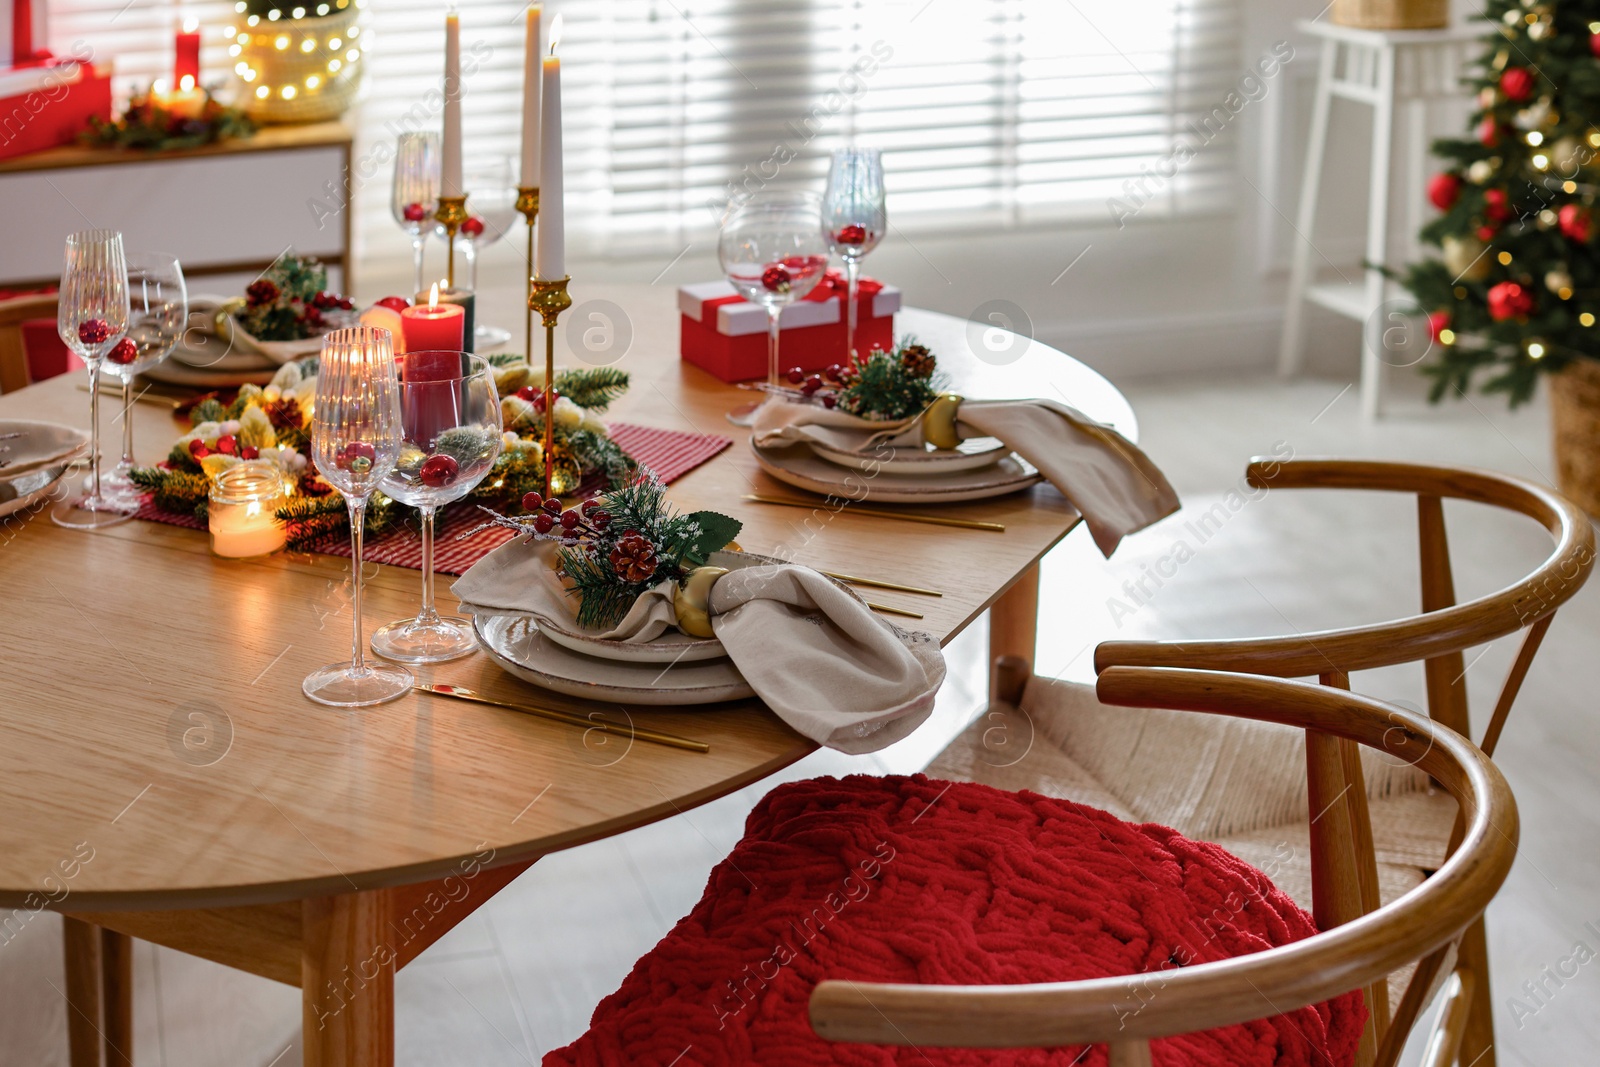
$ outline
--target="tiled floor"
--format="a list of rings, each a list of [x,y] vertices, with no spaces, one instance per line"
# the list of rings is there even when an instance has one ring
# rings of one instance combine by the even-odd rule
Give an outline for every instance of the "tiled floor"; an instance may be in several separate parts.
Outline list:
[[[1040,672],[1088,679],[1092,644],[1113,636],[1243,635],[1325,627],[1411,612],[1416,606],[1415,520],[1406,500],[1284,492],[1248,501],[1203,539],[1186,524],[1235,488],[1251,454],[1368,456],[1472,464],[1548,481],[1549,452],[1542,404],[1511,415],[1486,398],[1430,410],[1408,400],[1378,426],[1360,423],[1355,394],[1341,381],[1273,382],[1257,379],[1163,383],[1127,388],[1144,425],[1143,441],[1185,497],[1186,512],[1128,543],[1108,564],[1077,534],[1046,561]],[[581,1034],[596,1003],[697,899],[709,868],[731,847],[763,785],[638,832],[547,858],[401,973],[397,981],[399,1062],[408,1066],[527,1064]],[[1583,941],[1600,950],[1586,923],[1600,924],[1600,728],[1595,722],[1599,587],[1583,592],[1557,620],[1526,687],[1498,758],[1520,799],[1524,828],[1519,862],[1489,916],[1502,1064],[1521,1067],[1590,1062],[1600,1041],[1600,963],[1585,967],[1539,1006],[1519,990]],[[299,1063],[297,991],[143,944],[137,949],[137,1061],[140,1067],[287,1067]],[[0,950],[0,1067],[53,1067],[66,1061],[57,925],[45,916]],[[974,630],[951,647],[952,674],[935,721],[903,745],[866,759],[821,752],[784,776],[918,769],[977,705],[984,679],[983,632]],[[1490,590],[1537,562],[1547,541],[1542,531],[1471,506],[1449,507],[1458,589],[1464,597]],[[1479,705],[1498,686],[1513,649],[1503,640],[1469,663],[1469,687]],[[1358,688],[1397,700],[1420,701],[1420,672],[1384,672],[1356,679]],[[1169,581],[1126,589],[1182,540],[1194,554]]]

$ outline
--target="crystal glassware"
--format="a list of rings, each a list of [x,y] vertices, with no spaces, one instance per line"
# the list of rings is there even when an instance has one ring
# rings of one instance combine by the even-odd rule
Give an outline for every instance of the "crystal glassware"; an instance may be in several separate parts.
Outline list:
[[[186,329],[188,306],[185,279],[178,259],[166,253],[134,253],[127,257],[130,316],[126,337],[109,352],[101,370],[122,382],[123,453],[119,464],[102,481],[103,494],[122,510],[135,511],[143,501],[143,492],[130,480],[133,467],[133,380],[137,375],[166,359],[176,347]]]
[[[100,229],[77,232],[67,237],[58,308],[58,334],[69,349],[81,358],[88,368],[91,424],[91,470],[87,497],[64,500],[52,509],[52,519],[59,525],[79,529],[95,529],[125,521],[130,517],[103,495],[101,486],[98,419],[100,374],[104,360],[125,336],[130,316],[127,269],[121,232]]]
[[[737,204],[723,223],[719,240],[719,261],[731,284],[743,298],[766,308],[769,318],[767,385],[770,389],[779,386],[779,350],[780,316],[785,306],[806,296],[820,281],[826,269],[829,251],[822,235],[820,200],[811,193],[762,191]],[[727,415],[735,425],[749,425],[759,403],[744,406]]]
[[[857,359],[855,341],[858,311],[857,302],[861,259],[878,244],[886,228],[886,201],[881,153],[877,149],[843,148],[834,152],[822,205],[823,233],[833,253],[841,257],[845,265],[848,284],[846,309],[847,323],[847,356],[853,364]]]
[[[441,506],[462,499],[487,476],[502,448],[502,416],[491,365],[481,357],[458,351],[414,351],[399,356],[402,440],[395,468],[384,477],[379,488],[389,497],[418,509],[420,516],[422,559],[422,606],[417,617],[390,623],[374,633],[370,647],[381,656],[407,663],[438,663],[468,655],[477,647],[470,620],[439,615],[434,602],[434,529],[436,512]]]
[[[463,165],[463,182],[469,193],[467,208],[469,213],[458,232],[467,264],[467,290],[476,293],[479,254],[507,235],[520,217],[515,208],[519,193],[514,177],[514,160],[508,155],[468,158]],[[474,326],[474,351],[483,351],[504,345],[510,341],[511,335],[508,330],[478,321]],[[441,225],[435,233],[443,240],[445,233]]]
[[[397,140],[391,203],[393,217],[410,238],[414,263],[414,292],[423,290],[424,250],[427,235],[433,228],[440,186],[441,147],[439,134],[434,132],[402,133]]]
[[[395,665],[366,663],[362,629],[362,565],[363,525],[367,499],[398,461],[402,438],[399,384],[391,334],[382,328],[359,327],[331,332],[323,338],[312,422],[312,455],[319,474],[345,497],[349,508],[352,550],[352,649],[350,661],[332,664],[309,674],[302,684],[306,695],[317,702],[342,707],[365,706],[395,699],[408,691],[414,679],[409,671]]]

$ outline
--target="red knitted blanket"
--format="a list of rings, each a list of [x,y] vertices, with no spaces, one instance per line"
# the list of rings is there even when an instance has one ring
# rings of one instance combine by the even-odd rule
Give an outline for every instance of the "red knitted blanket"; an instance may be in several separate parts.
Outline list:
[[[1163,826],[1129,824],[1095,808],[1029,793],[1009,793],[978,784],[936,781],[920,776],[808,780],[779,786],[749,816],[744,839],[712,873],[702,899],[597,1008],[588,1034],[544,1058],[544,1065],[660,1067],[863,1065],[974,1065],[1106,1067],[1105,1048],[964,1050],[829,1043],[814,1035],[807,1019],[808,996],[823,978],[932,984],[1035,983],[1149,972],[1152,998],[1159,996],[1161,971],[1266,950],[1313,934],[1314,922],[1259,871],[1214,845],[1192,841]],[[1344,1067],[1352,1062],[1367,1013],[1359,990],[1331,1001],[1270,1019],[1154,1042],[1155,1067]]]

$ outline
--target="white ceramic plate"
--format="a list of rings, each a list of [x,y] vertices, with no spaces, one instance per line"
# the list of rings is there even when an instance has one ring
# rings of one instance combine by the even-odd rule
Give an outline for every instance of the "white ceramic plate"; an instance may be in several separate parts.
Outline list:
[[[592,700],[646,706],[679,706],[714,703],[753,697],[754,692],[728,658],[695,663],[666,664],[621,662],[584,655],[558,645],[539,630],[536,620],[526,615],[483,614],[474,616],[474,630],[482,647],[503,669],[524,681],[562,694]]]
[[[63,424],[30,420],[0,419],[0,479],[12,480],[45,468],[57,466],[86,452],[91,444],[88,432]]]
[[[751,446],[759,465],[771,476],[784,483],[817,494],[838,496],[871,504],[919,504],[952,503],[993,498],[1027,489],[1042,480],[1037,470],[1014,454],[977,469],[954,471],[939,475],[913,475],[881,471],[875,475],[862,471],[851,470],[824,460],[803,444],[777,448],[761,448],[752,441]]]
[[[857,452],[838,450],[816,442],[806,442],[814,453],[832,463],[855,470],[919,476],[939,476],[991,466],[1009,455],[1009,449],[995,438],[977,438],[963,441],[957,450],[938,450],[905,446],[882,449],[882,456],[875,451]]]
[[[0,482],[0,517],[8,516],[23,510],[52,494],[66,476],[72,465],[68,462],[52,467],[36,470],[31,473]]]

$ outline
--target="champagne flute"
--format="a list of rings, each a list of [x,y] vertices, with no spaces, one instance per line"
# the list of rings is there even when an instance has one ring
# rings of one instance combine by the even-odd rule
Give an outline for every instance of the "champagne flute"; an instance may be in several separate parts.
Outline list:
[[[806,296],[822,280],[828,257],[823,237],[819,199],[812,193],[764,191],[754,194],[738,205],[723,224],[719,240],[718,258],[731,284],[745,300],[761,305],[769,312],[767,387],[774,390],[779,384],[779,341],[781,312],[785,306]],[[750,425],[759,402],[737,408],[726,417],[736,425]]]
[[[413,293],[423,290],[424,248],[428,232],[432,229],[440,185],[440,135],[435,132],[414,132],[398,135],[391,201],[392,216],[409,237],[412,245],[415,275]]]
[[[123,383],[123,452],[119,464],[103,480],[104,495],[122,510],[135,511],[143,501],[143,492],[130,480],[133,467],[133,378],[168,357],[184,334],[188,313],[186,286],[179,260],[170,254],[136,253],[127,257],[131,314],[127,336],[108,353],[102,370]]]
[[[397,466],[381,481],[381,490],[392,499],[419,508],[421,524],[423,594],[421,609],[417,617],[393,622],[373,633],[371,650],[389,659],[409,663],[439,663],[470,654],[477,646],[470,620],[439,615],[434,602],[434,525],[437,508],[465,497],[490,472],[502,446],[502,416],[491,365],[481,357],[458,351],[413,351],[399,356],[402,439]]]
[[[886,199],[881,153],[875,149],[843,148],[833,153],[822,209],[823,230],[833,252],[844,260],[848,283],[846,304],[847,326],[847,354],[852,365],[858,359],[855,343],[858,312],[857,303],[861,259],[878,244],[886,228]]]
[[[308,675],[302,689],[315,702],[343,707],[368,706],[397,698],[409,690],[414,677],[401,666],[367,664],[362,632],[362,566],[363,524],[367,499],[397,462],[401,443],[401,409],[392,335],[385,329],[358,327],[330,332],[323,338],[312,423],[312,455],[319,474],[346,498],[350,516],[352,555],[352,649],[350,661],[331,664]]]
[[[100,373],[104,359],[123,338],[129,325],[130,311],[127,269],[121,232],[97,229],[77,232],[67,238],[58,307],[58,334],[66,345],[87,365],[89,381],[91,425],[91,471],[87,498],[61,501],[52,510],[52,520],[61,526],[77,529],[96,529],[126,521],[130,518],[102,494],[98,418]]]
[[[467,204],[469,214],[458,233],[467,263],[467,290],[477,293],[478,262],[481,252],[501,239],[511,230],[519,216],[515,207],[519,192],[514,180],[514,164],[509,154],[468,158],[463,167],[464,184],[470,195]],[[473,351],[485,351],[504,345],[511,340],[510,332],[502,328],[486,324],[479,320],[473,325]],[[447,236],[440,225],[434,232],[442,241]]]

